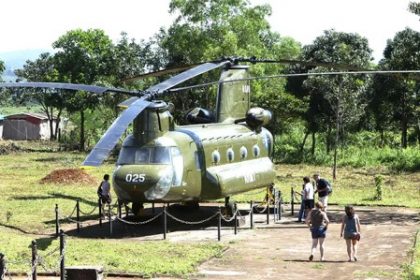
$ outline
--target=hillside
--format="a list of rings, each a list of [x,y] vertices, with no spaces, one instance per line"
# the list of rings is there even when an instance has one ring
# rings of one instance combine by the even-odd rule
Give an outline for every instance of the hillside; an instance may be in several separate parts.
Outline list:
[[[33,60],[39,57],[41,53],[50,51],[51,50],[39,49],[31,49],[27,50],[21,50],[17,51],[5,52],[0,53],[0,59],[5,63],[6,69],[1,77],[5,81],[9,82],[10,81],[15,81],[16,77],[14,74],[14,70],[21,68],[27,60]]]

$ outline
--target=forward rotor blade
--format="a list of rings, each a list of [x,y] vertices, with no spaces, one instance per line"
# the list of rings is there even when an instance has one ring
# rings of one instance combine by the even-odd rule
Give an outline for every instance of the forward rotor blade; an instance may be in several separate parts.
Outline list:
[[[76,90],[86,91],[94,93],[101,94],[108,92],[122,93],[131,95],[136,96],[141,96],[141,93],[139,92],[130,91],[122,89],[110,88],[99,86],[91,85],[77,84],[67,83],[45,82],[23,82],[21,83],[0,83],[0,87],[7,88],[42,88],[57,89]]]
[[[138,80],[144,79],[150,77],[158,77],[169,74],[179,72],[184,70],[189,69],[195,66],[200,65],[198,64],[192,64],[190,65],[184,65],[172,68],[169,68],[152,72],[147,73],[138,75],[133,77],[130,77],[122,80],[122,82],[132,82]]]
[[[131,122],[144,110],[152,103],[145,100],[148,96],[140,99],[133,103],[128,109],[124,110],[120,116],[116,119],[106,132],[101,138],[94,148],[87,157],[83,163],[83,165],[88,166],[100,166],[103,162],[109,155],[112,150],[116,145],[119,139],[123,134]]]
[[[179,84],[197,76],[212,70],[222,67],[230,62],[229,60],[225,60],[217,63],[204,63],[170,78],[170,79],[166,80],[147,89],[146,92],[150,92],[159,94]],[[119,104],[120,107],[127,107],[139,98],[132,97]]]

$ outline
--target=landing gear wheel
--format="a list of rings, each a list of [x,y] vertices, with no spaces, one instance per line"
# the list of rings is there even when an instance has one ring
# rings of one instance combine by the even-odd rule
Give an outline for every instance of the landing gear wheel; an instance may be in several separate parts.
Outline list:
[[[132,205],[132,211],[135,216],[141,216],[143,214],[144,208],[143,203],[135,202],[133,202]]]
[[[233,216],[236,211],[236,205],[235,203],[230,201],[230,197],[225,197],[225,202],[224,215],[231,217]]]

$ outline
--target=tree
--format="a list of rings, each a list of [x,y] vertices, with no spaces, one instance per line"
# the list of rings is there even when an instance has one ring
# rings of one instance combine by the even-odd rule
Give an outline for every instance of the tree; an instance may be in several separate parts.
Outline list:
[[[416,2],[409,2],[409,11],[415,14],[420,16],[420,3]]]
[[[62,112],[64,108],[64,102],[62,96],[59,92],[53,90],[37,89],[31,89],[30,95],[23,95],[22,98],[35,101],[40,104],[50,123],[50,139],[53,140],[57,138],[58,129]],[[48,53],[43,53],[34,61],[27,60],[22,69],[15,70],[15,74],[20,78],[26,79],[28,82],[35,81],[52,82],[57,81],[58,73],[54,64],[54,58]],[[57,120],[56,124],[54,129],[53,122],[54,116]],[[58,110],[55,117],[54,114],[54,109]]]
[[[326,131],[327,146],[327,150],[329,150],[333,132],[335,132],[334,143],[334,160],[333,177],[336,178],[337,153],[342,139],[345,136],[346,130],[351,128],[360,118],[364,112],[366,104],[365,95],[368,82],[367,78],[363,76],[346,75],[348,76],[310,76],[303,83],[303,85],[309,95],[309,107],[306,116],[309,131],[313,133],[317,131]],[[368,40],[357,34],[338,32],[331,30],[327,30],[323,35],[316,38],[312,44],[303,47],[303,57],[305,60],[336,64],[349,64],[362,68],[366,68],[372,59],[371,55],[372,51],[368,46]],[[316,67],[309,72],[321,72],[334,70],[324,67]]]
[[[251,6],[249,2],[244,0],[173,0],[170,4],[170,12],[179,15],[171,26],[166,30],[162,30],[156,37],[157,51],[160,58],[159,63],[167,67],[174,65],[187,64],[213,60],[228,56],[240,56],[249,57],[254,56],[262,58],[293,58],[299,56],[300,48],[298,43],[291,38],[283,37],[272,31],[266,17],[271,14],[271,7],[267,5]],[[252,82],[252,101],[260,106],[270,104],[269,109],[273,111],[277,123],[272,125],[275,133],[287,126],[290,115],[294,112],[299,101],[292,96],[287,94],[284,89],[285,81],[278,78],[278,80]],[[214,105],[209,103],[209,95],[214,98],[215,91],[205,90],[187,92],[188,96],[178,96],[173,100],[177,108],[182,108],[186,110],[199,104]],[[285,66],[279,65],[259,65],[253,66],[251,75],[260,75],[278,74]],[[189,82],[193,83],[218,80],[217,73],[209,73]]]
[[[383,80],[384,84],[376,84],[375,91],[375,95],[381,95],[383,101],[392,113],[392,121],[399,124],[401,135],[401,147],[406,148],[408,144],[408,131],[411,126],[416,130],[418,142],[420,142],[420,108],[419,84],[418,80],[409,75],[394,75]],[[420,68],[420,33],[409,28],[397,33],[392,40],[388,40],[387,45],[384,51],[384,59],[380,61],[379,65],[381,69],[388,70],[415,70]]]
[[[5,66],[3,61],[1,59],[0,62],[0,76],[2,74],[5,69]]]
[[[60,80],[72,83],[92,84],[101,82],[107,75],[112,73],[114,68],[115,62],[113,56],[113,45],[111,40],[102,30],[94,29],[89,29],[85,31],[78,29],[68,32],[53,43],[53,48],[58,49],[54,56],[56,67],[58,71]],[[79,91],[75,94],[68,94],[65,99],[65,103],[66,109],[70,112],[80,112],[80,149],[84,151],[85,145],[85,129],[84,131],[85,120],[84,111],[88,109],[93,109],[99,104],[98,96],[90,94],[86,92]]]

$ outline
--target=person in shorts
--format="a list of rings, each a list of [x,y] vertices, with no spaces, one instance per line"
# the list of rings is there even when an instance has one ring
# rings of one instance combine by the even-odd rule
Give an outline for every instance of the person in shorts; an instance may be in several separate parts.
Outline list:
[[[360,225],[360,221],[358,216],[355,212],[353,206],[347,205],[345,208],[345,214],[342,219],[342,223],[341,227],[340,236],[344,238],[346,242],[347,248],[348,257],[348,261],[351,262],[352,260],[357,261],[357,246],[360,239],[361,230]]]
[[[318,244],[319,242],[320,250],[320,261],[324,261],[324,246],[323,246],[329,222],[328,216],[324,210],[323,212],[323,204],[319,201],[315,204],[315,208],[311,210],[308,214],[306,221],[307,224],[310,229],[311,233],[312,241],[311,253],[308,261],[312,261]]]

